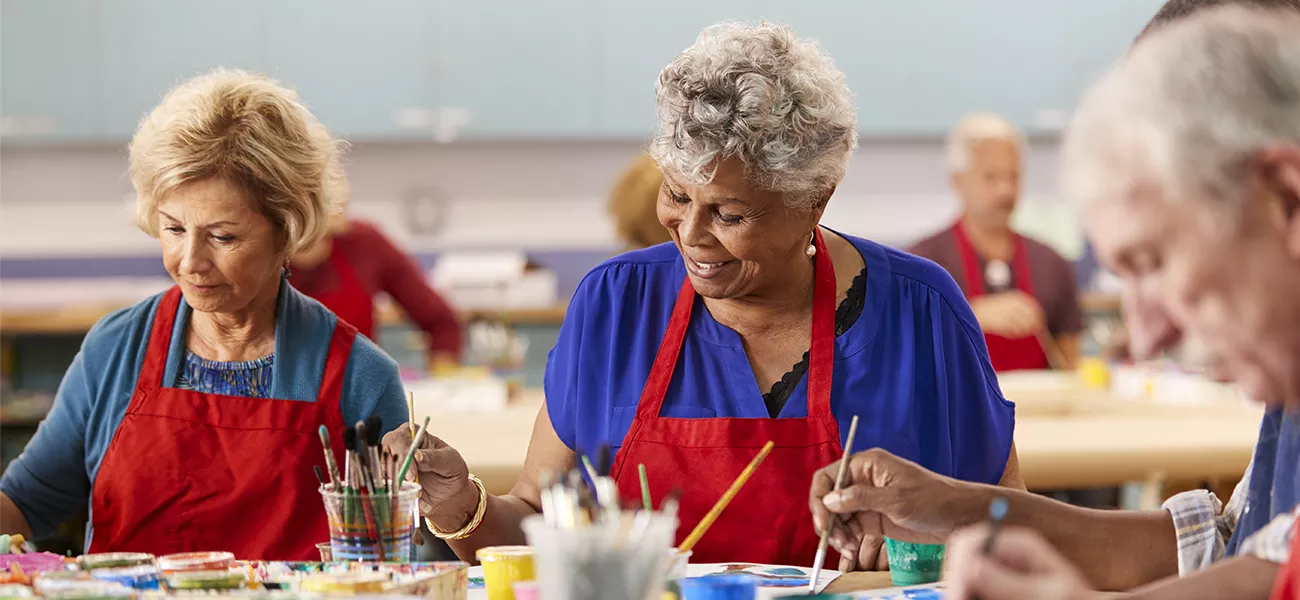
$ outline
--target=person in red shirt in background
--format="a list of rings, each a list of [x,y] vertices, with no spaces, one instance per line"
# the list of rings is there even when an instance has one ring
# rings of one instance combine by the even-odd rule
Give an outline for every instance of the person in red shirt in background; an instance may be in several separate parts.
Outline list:
[[[952,275],[967,297],[986,338],[992,365],[996,371],[1049,368],[1053,363],[1062,368],[1073,368],[1079,356],[1083,318],[1073,266],[1048,246],[1015,233],[1009,224],[1020,195],[1022,136],[1013,124],[995,114],[975,113],[961,120],[948,139],[948,158],[952,185],[961,200],[962,214],[955,224],[909,248],[908,252],[936,262]]]
[[[375,298],[380,292],[388,294],[427,335],[427,350],[431,366],[459,363],[462,350],[462,325],[456,313],[442,297],[434,291],[416,263],[374,226],[364,221],[338,216],[331,223],[330,233],[321,242],[292,257],[290,282],[295,288],[316,299],[367,337],[373,338],[376,330]]]

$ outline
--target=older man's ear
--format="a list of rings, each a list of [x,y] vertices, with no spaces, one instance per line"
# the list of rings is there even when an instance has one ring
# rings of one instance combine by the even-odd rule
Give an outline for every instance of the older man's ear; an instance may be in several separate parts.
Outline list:
[[[1295,259],[1300,260],[1300,146],[1290,144],[1265,149],[1261,154],[1261,161],[1263,165],[1263,177],[1265,185],[1269,187],[1275,199],[1289,254]]]

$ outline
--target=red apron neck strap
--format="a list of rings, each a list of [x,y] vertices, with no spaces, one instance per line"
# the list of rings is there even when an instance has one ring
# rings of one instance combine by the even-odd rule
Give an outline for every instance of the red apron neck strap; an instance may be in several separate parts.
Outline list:
[[[953,229],[963,267],[963,276],[966,281],[967,296],[971,298],[981,296],[985,293],[982,274],[979,267],[979,262],[964,226],[964,222],[960,219],[954,224]]]
[[[337,426],[330,427],[331,432],[337,432],[343,424],[339,406],[341,401],[346,369],[357,334],[357,329],[341,319],[337,319],[330,342],[317,399],[317,407],[326,414],[328,420],[338,419]],[[329,415],[339,415],[334,417]]]
[[[148,340],[143,363],[137,381],[136,390],[161,388],[177,312],[182,296],[179,286],[173,286],[165,292],[157,305],[150,334]]]
[[[695,297],[695,291],[688,277],[684,280],[678,295],[674,308],[638,405],[638,416],[645,418],[653,418],[659,415],[680,354],[686,331],[690,323]]]
[[[814,246],[816,250],[814,265],[814,289],[808,379],[808,417],[813,418],[829,417],[831,413],[830,402],[833,375],[837,289],[835,271],[820,226],[814,231]]]
[[[1014,250],[1015,254],[1012,265],[1013,275],[1017,288],[1026,294],[1036,297],[1026,245],[1023,236],[1016,234],[1014,237]]]

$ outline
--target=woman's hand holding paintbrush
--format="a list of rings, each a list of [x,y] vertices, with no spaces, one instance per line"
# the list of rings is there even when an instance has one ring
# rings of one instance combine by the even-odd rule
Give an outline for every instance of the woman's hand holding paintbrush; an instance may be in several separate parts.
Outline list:
[[[841,555],[840,571],[887,569],[887,558],[882,546],[884,537],[915,543],[944,543],[948,535],[960,526],[981,521],[987,512],[988,500],[981,500],[978,489],[948,489],[953,486],[966,486],[962,482],[938,475],[915,464],[878,448],[856,453],[850,458],[844,488],[834,492],[839,462],[827,466],[815,473],[811,487],[809,504],[817,532],[825,531],[833,515],[842,519],[843,526],[833,527],[829,542]],[[960,499],[957,505],[945,499]]]
[[[472,519],[478,504],[479,495],[476,488],[469,478],[469,469],[461,454],[438,437],[426,433],[419,440],[412,464],[404,478],[408,481],[418,482],[422,489],[418,503],[421,515],[428,518],[441,531],[457,531]],[[413,444],[409,426],[404,424],[383,437],[383,448],[395,457],[404,457]]]

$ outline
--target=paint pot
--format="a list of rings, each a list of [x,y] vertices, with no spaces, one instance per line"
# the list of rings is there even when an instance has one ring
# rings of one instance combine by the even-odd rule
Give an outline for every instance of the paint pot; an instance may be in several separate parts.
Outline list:
[[[26,574],[33,574],[62,571],[67,567],[63,557],[49,552],[41,552],[37,553],[15,554],[0,555],[0,571],[6,572],[10,571],[13,565],[17,565]]]
[[[333,562],[332,542],[323,542],[315,545],[320,555],[321,562]]]
[[[113,553],[102,553],[82,555],[77,558],[77,566],[84,571],[90,571],[103,568],[117,568],[153,564],[156,558],[151,554],[141,553],[115,552]]]
[[[106,600],[122,598],[134,598],[137,594],[136,590],[116,583],[92,580],[67,580],[57,579],[44,582],[40,587],[39,594],[45,598],[54,598],[64,600]]]
[[[363,594],[381,594],[391,582],[391,576],[381,573],[366,573],[332,574],[326,573],[311,576],[303,580],[301,587],[303,591],[324,594],[344,594],[348,595]]]
[[[193,571],[216,571],[229,569],[235,565],[235,556],[229,552],[192,552],[167,555],[158,558],[158,565],[165,573]]]
[[[248,581],[248,573],[242,569],[227,569],[225,570],[195,571],[181,571],[164,573],[164,580],[168,588],[174,590],[217,590],[238,589],[244,587]]]
[[[157,566],[153,565],[136,565],[138,566],[102,569],[98,569],[92,572],[92,576],[96,579],[120,584],[138,590],[154,590],[160,588],[160,572]]]
[[[540,596],[538,586],[535,581],[517,581],[512,586],[515,600],[538,600]]]
[[[925,544],[902,542],[886,537],[886,547],[890,568],[891,582],[896,586],[910,586],[934,583],[940,581],[945,552],[945,546],[941,544]]]
[[[486,590],[489,600],[515,600],[513,584],[517,582],[535,580],[534,549],[528,546],[497,546],[481,548],[475,553],[482,566]]]
[[[0,598],[28,598],[33,597],[33,593],[32,589],[24,585],[18,584],[0,584]]]
[[[682,579],[677,581],[682,600],[754,600],[759,586],[759,578],[746,574],[733,574],[731,575],[717,575]]]

